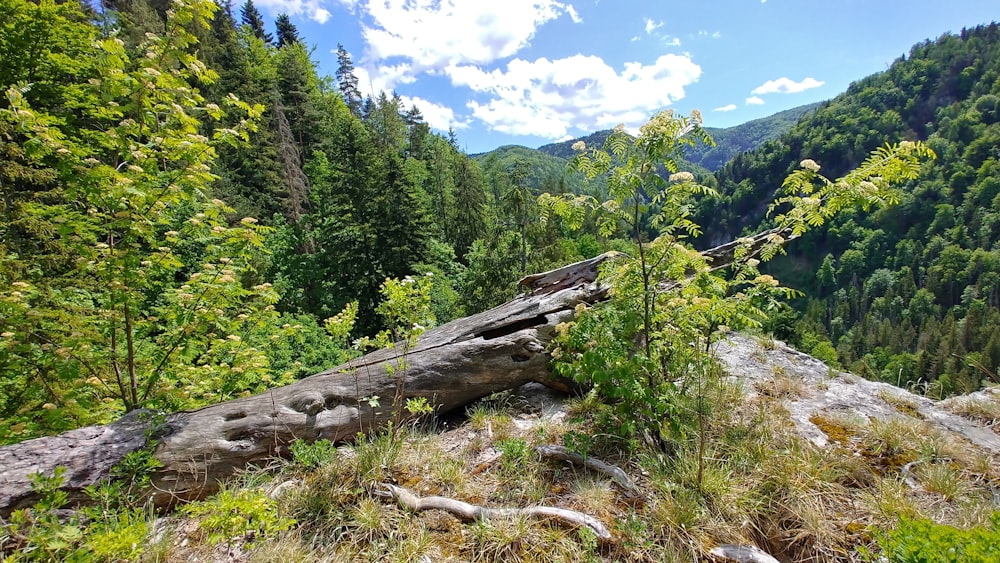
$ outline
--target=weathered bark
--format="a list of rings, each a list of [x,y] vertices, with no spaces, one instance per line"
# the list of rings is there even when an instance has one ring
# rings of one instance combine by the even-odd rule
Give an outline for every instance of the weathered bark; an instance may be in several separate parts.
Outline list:
[[[260,395],[228,401],[191,411],[160,415],[138,411],[108,426],[93,426],[0,448],[0,517],[37,499],[30,486],[30,474],[52,475],[57,466],[67,467],[64,488],[73,500],[84,500],[83,488],[107,478],[126,455],[149,444],[162,466],[152,477],[154,502],[161,507],[182,500],[201,498],[217,490],[219,480],[252,463],[280,453],[295,439],[344,441],[382,426],[393,418],[391,410],[397,380],[390,372],[404,378],[404,398],[425,397],[438,413],[455,410],[479,398],[535,380],[551,385],[546,348],[558,323],[571,319],[576,305],[606,300],[608,290],[596,281],[599,265],[615,255],[608,254],[523,279],[521,283],[529,292],[494,309],[451,322],[426,332],[402,359],[399,348],[377,351],[345,364]],[[730,243],[704,252],[714,269],[732,261],[734,244]],[[770,233],[764,233],[748,242],[756,250]],[[382,406],[372,407],[366,398],[378,396]]]
[[[254,462],[278,454],[294,439],[343,441],[382,426],[392,419],[391,407],[398,377],[404,377],[404,398],[426,397],[437,412],[448,412],[490,394],[548,378],[546,347],[557,324],[572,317],[576,304],[604,300],[607,291],[596,283],[598,266],[612,255],[604,255],[551,272],[543,277],[546,281],[528,285],[531,292],[486,312],[459,319],[426,332],[402,358],[400,348],[379,350],[338,367],[256,396],[228,401],[191,411],[158,416],[137,412],[111,425],[89,427],[0,448],[0,516],[37,500],[30,487],[31,473],[52,474],[57,466],[67,467],[65,488],[74,499],[83,499],[82,488],[106,478],[125,455],[144,446],[148,436],[163,467],[152,476],[154,502],[164,506],[179,500],[200,498],[216,490],[218,481]],[[373,407],[366,398],[378,396],[382,406]]]

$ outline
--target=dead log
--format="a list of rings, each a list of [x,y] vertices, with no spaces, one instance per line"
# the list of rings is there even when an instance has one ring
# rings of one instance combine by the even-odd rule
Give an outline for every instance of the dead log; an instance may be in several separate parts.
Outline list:
[[[344,441],[383,426],[392,419],[392,403],[398,377],[404,377],[404,398],[425,397],[438,413],[454,410],[485,396],[533,381],[549,383],[547,346],[558,323],[572,319],[576,305],[606,300],[608,289],[597,282],[599,266],[616,255],[611,253],[521,280],[528,293],[488,311],[453,321],[424,333],[403,359],[406,370],[399,370],[399,349],[379,350],[345,364],[259,395],[215,404],[197,410],[166,414],[135,412],[110,425],[89,427],[0,448],[0,516],[7,516],[14,509],[32,504],[38,497],[31,491],[31,474],[52,475],[58,466],[66,467],[64,489],[73,501],[85,501],[84,488],[107,478],[127,454],[149,445],[163,466],[152,475],[152,498],[157,507],[203,497],[217,490],[219,481],[248,465],[285,452],[286,446],[295,439]],[[704,252],[715,268],[731,258],[731,244]],[[379,397],[382,406],[371,406],[369,397]]]
[[[148,437],[155,446],[154,456],[164,465],[153,475],[154,501],[158,506],[206,496],[217,489],[217,482],[250,464],[280,453],[295,439],[344,441],[383,426],[392,419],[391,406],[398,382],[389,370],[404,378],[404,398],[425,397],[437,412],[447,412],[494,393],[548,378],[546,347],[557,324],[572,318],[576,305],[603,300],[607,291],[596,282],[599,265],[613,255],[607,254],[560,269],[567,282],[531,287],[532,291],[494,309],[447,323],[424,333],[403,359],[400,348],[379,350],[348,363],[260,395],[228,401],[196,410],[159,416],[138,411],[108,426],[93,426],[0,448],[0,516],[37,500],[30,487],[30,474],[52,474],[57,466],[67,467],[65,488],[75,500],[83,500],[82,488],[108,477],[112,468],[128,453],[143,447]],[[382,406],[371,406],[369,397],[378,397]]]

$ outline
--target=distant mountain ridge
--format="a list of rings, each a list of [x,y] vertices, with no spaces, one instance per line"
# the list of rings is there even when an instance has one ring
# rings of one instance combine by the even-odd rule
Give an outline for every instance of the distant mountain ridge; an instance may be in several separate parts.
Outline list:
[[[713,147],[701,145],[687,148],[684,155],[684,159],[694,165],[715,172],[738,154],[752,150],[766,142],[778,138],[792,129],[799,119],[818,108],[824,102],[817,102],[796,107],[765,117],[727,128],[705,128],[717,145]],[[541,146],[537,150],[546,154],[566,159],[573,158],[572,144],[582,140],[589,146],[602,146],[612,130],[602,130],[583,137]]]
[[[488,152],[470,155],[482,168],[487,178],[507,174],[516,166],[523,167],[524,183],[537,193],[566,191],[579,192],[585,187],[583,177],[578,173],[567,173],[566,164],[575,155],[571,145],[582,140],[590,147],[601,147],[612,130],[604,130],[571,140],[543,145],[537,149],[516,145],[505,145]],[[787,133],[800,119],[821,106],[820,102],[794,108],[728,128],[706,128],[716,143],[714,147],[702,145],[687,148],[680,168],[700,174],[709,174],[718,170],[735,156],[754,149]]]

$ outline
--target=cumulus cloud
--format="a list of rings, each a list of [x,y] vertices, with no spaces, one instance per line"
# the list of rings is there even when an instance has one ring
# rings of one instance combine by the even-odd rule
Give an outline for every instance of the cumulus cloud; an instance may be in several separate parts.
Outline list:
[[[411,106],[415,106],[419,109],[428,125],[435,129],[444,131],[450,128],[459,129],[463,129],[469,126],[468,120],[460,120],[456,118],[453,110],[449,107],[429,101],[419,97],[400,96],[403,106],[408,109]]]
[[[259,7],[265,9],[271,14],[285,13],[291,15],[303,15],[321,24],[325,23],[331,16],[331,12],[324,7],[325,2],[322,0],[258,0],[255,4]],[[339,0],[343,3],[344,0]]]
[[[381,92],[392,92],[398,85],[416,82],[416,77],[412,70],[411,66],[405,63],[401,63],[397,65],[375,65],[355,67],[355,75],[358,80],[358,86],[363,95],[376,95]]]
[[[445,70],[454,85],[467,87],[490,98],[484,102],[473,100],[467,104],[473,116],[497,131],[504,133],[556,138],[566,135],[571,128],[587,131],[611,127],[620,123],[633,128],[646,121],[651,114],[684,97],[684,88],[699,79],[702,69],[686,55],[665,54],[649,65],[629,61],[619,72],[599,57],[580,55],[554,60],[543,58],[532,61],[514,59],[503,69],[488,71],[472,65],[452,65]]]
[[[757,96],[753,96],[746,99],[745,103],[748,105],[762,105],[766,102],[763,99]]]
[[[650,18],[645,18],[645,33],[650,34],[657,29],[664,25],[663,21],[656,22]]]
[[[822,86],[824,82],[815,79],[811,77],[807,77],[800,82],[796,82],[786,77],[782,77],[777,79],[768,81],[752,90],[750,94],[757,95],[776,93],[783,93],[787,94],[794,93],[798,93],[810,89]]]
[[[433,70],[456,64],[469,63],[483,64],[511,56],[529,43],[538,27],[565,14],[578,23],[581,19],[572,5],[552,0],[508,0],[503,3],[453,0],[367,0],[362,7],[372,21],[362,26],[362,33],[367,43],[367,57],[372,60],[400,57],[411,62],[414,67],[421,70]]]
[[[737,109],[737,105],[735,104],[730,104],[716,108],[715,107],[713,111],[720,112],[728,112]]]

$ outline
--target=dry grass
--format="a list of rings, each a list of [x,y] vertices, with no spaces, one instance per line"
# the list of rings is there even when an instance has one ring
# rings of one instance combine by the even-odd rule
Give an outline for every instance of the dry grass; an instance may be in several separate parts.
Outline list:
[[[247,485],[298,478],[302,483],[281,496],[281,510],[298,524],[254,549],[237,546],[230,555],[208,546],[182,524],[147,561],[219,560],[224,561],[443,561],[690,561],[704,558],[706,549],[719,543],[755,544],[785,561],[856,561],[858,546],[873,544],[871,529],[894,526],[899,516],[925,516],[957,525],[981,525],[998,506],[991,492],[998,484],[997,461],[909,416],[875,422],[835,411],[812,418],[831,438],[830,446],[818,449],[796,435],[788,413],[775,398],[804,392],[794,381],[778,381],[773,391],[749,400],[742,399],[736,386],[722,385],[711,394],[715,414],[707,427],[706,449],[699,454],[697,435],[679,437],[670,455],[641,445],[627,451],[599,422],[602,406],[591,396],[576,400],[571,407],[582,422],[540,421],[530,427],[501,401],[470,409],[468,424],[440,435],[415,432],[379,435],[342,449],[317,469],[305,471],[291,464],[242,478]],[[586,532],[526,518],[507,518],[467,523],[439,510],[414,513],[377,494],[379,481],[394,482],[424,496],[438,494],[492,507],[520,507],[542,504],[573,509],[593,515],[614,531],[614,542],[601,546]],[[632,499],[602,476],[580,468],[539,461],[532,448],[535,444],[558,442],[567,432],[607,441],[597,455],[626,469],[645,493],[645,499]],[[907,484],[901,468],[910,461],[916,489]]]

